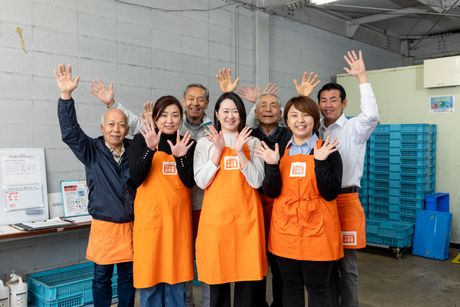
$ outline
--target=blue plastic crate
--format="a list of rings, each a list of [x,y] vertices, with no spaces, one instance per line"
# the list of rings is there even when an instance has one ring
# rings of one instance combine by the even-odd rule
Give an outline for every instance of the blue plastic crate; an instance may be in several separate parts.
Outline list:
[[[432,174],[433,170],[431,166],[424,166],[420,167],[407,165],[395,164],[389,164],[389,171],[392,172],[400,172],[404,174],[411,174],[423,176],[428,174]]]
[[[430,155],[429,157],[421,158],[412,157],[398,156],[389,156],[388,161],[388,163],[395,164],[399,164],[403,165],[420,167],[433,165],[435,157],[434,158]]]
[[[378,195],[389,195],[389,187],[369,187],[369,194]]]
[[[371,158],[370,156],[369,163],[376,165],[375,164],[379,165],[382,164],[389,164],[390,162],[390,157],[388,156],[372,156]]]
[[[36,307],[70,307],[83,306],[86,304],[85,301],[84,294],[79,294],[77,295],[55,300],[49,301],[45,300],[39,296],[39,295],[32,291],[28,291],[28,299],[30,303]]]
[[[78,301],[77,297],[82,297],[85,304],[92,303],[92,282],[94,275],[94,267],[92,262],[84,263],[35,273],[28,275],[27,279],[29,292],[32,294],[28,296],[33,304],[53,304],[57,301],[62,301],[67,298],[72,298],[72,301]],[[113,298],[117,298],[116,284],[117,286],[117,275],[115,267],[112,279]]]
[[[389,216],[388,220],[395,222],[403,222],[408,224],[415,225],[416,219],[416,215],[414,214],[402,214],[399,212],[389,212]]]
[[[368,219],[366,222],[366,238],[368,243],[371,243],[385,245],[393,247],[408,247],[412,245],[413,225],[407,223],[403,223],[397,222],[380,220]]]
[[[405,190],[398,188],[389,188],[389,193],[387,193],[391,196],[406,198],[408,198],[416,200],[424,200],[425,198],[426,193],[422,191]]]
[[[421,123],[419,124],[391,124],[390,127],[389,131],[393,132],[410,133],[421,133],[436,134],[436,125],[434,124],[429,124]]]
[[[389,145],[390,149],[392,147],[401,148],[401,150],[428,150],[432,148],[435,143],[433,140],[428,140],[424,142],[402,142],[398,140],[390,140]]]
[[[386,204],[390,203],[389,202],[389,197],[388,195],[370,194],[369,193],[368,200],[369,198],[369,203]]]
[[[422,184],[427,181],[431,182],[435,182],[435,174],[434,172],[430,172],[421,175],[419,174],[410,173],[410,174],[406,173],[396,172],[388,172],[388,176],[390,180],[400,181],[407,182],[418,182],[416,183]]]
[[[370,171],[369,174],[369,181],[382,180],[387,180],[387,182],[390,178],[390,176],[389,171]]]
[[[391,148],[387,147],[388,148],[376,148],[370,144],[369,145],[369,157],[384,157],[390,155]]]
[[[369,203],[368,205],[368,209],[370,212],[377,213],[388,213],[389,211],[389,205],[387,204],[381,204],[373,203]]]
[[[380,189],[380,188],[384,189],[388,189],[390,186],[390,181],[388,180],[372,180],[374,181],[370,181],[368,186],[369,190],[374,189]]]
[[[372,135],[376,135],[389,133],[391,130],[391,126],[393,125],[387,124],[381,124],[376,126]]]
[[[388,199],[388,203],[391,204],[399,205],[407,207],[413,207],[423,209],[425,204],[424,200],[422,199],[415,199],[403,197],[393,196],[389,196]]]
[[[449,212],[450,202],[450,197],[449,193],[445,193],[437,192],[439,193],[430,194],[426,195],[426,210],[437,211],[445,212]]]
[[[450,241],[452,218],[452,214],[448,212],[427,211],[423,210],[417,213],[417,217],[414,240],[413,253],[415,255],[434,259],[443,260],[448,259],[448,254]]]
[[[369,207],[368,216],[371,219],[388,220],[389,218],[389,212],[376,212],[372,211]]]
[[[391,132],[389,136],[390,140],[393,141],[397,141],[401,143],[431,143],[435,142],[436,138],[429,134],[408,133]]]
[[[391,156],[403,156],[407,158],[411,157],[414,158],[418,158],[423,159],[427,157],[431,157],[435,155],[436,151],[436,147],[435,143],[431,143],[433,144],[427,144],[424,148],[420,149],[414,148],[416,149],[407,148],[403,149],[400,147],[392,147],[388,149],[388,154]],[[385,151],[387,151],[382,149],[381,152]]]
[[[389,209],[389,212],[392,213],[397,213],[402,216],[412,217],[416,217],[417,212],[424,209],[423,208],[423,207],[402,206],[400,205],[394,204],[390,204],[388,205]]]

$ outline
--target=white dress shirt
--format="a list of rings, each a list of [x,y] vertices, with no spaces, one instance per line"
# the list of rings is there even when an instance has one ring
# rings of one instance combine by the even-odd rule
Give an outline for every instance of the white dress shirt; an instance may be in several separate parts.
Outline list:
[[[343,166],[342,188],[353,186],[360,187],[360,182],[363,172],[363,167],[366,150],[366,143],[370,137],[378,123],[379,119],[378,109],[375,97],[370,83],[364,83],[359,86],[360,90],[361,104],[360,103],[361,113],[357,116],[348,120],[343,113],[338,120],[326,128],[322,119],[319,132],[323,139],[330,135],[332,139],[337,138],[339,141],[338,150],[342,158]]]
[[[219,168],[210,160],[215,150],[214,144],[205,137],[198,140],[194,155],[194,175],[197,186],[203,189],[207,188],[211,184],[213,179]],[[259,139],[252,137],[250,137],[247,143],[250,155],[250,159],[244,168],[240,170],[242,172],[250,186],[257,190],[262,185],[264,177],[264,163],[262,159],[254,155],[254,150],[260,143]],[[224,133],[225,146],[228,147],[233,148],[237,135]]]

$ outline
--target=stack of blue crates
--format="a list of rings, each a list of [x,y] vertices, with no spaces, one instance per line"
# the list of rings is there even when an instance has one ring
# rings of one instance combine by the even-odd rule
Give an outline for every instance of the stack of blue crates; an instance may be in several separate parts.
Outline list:
[[[425,195],[434,192],[435,188],[436,144],[436,125],[426,124],[392,124],[378,126],[368,142],[368,187],[367,191],[368,209],[368,224],[374,227],[371,234],[368,227],[367,243],[381,244],[382,240],[378,239],[378,231],[375,231],[375,223],[381,222],[382,232],[391,225],[398,227],[402,225],[409,225],[411,230],[406,232],[407,236],[411,238],[416,220],[417,211],[423,210]],[[408,247],[408,238],[396,240],[396,247]],[[383,221],[398,222],[399,224],[384,223]]]

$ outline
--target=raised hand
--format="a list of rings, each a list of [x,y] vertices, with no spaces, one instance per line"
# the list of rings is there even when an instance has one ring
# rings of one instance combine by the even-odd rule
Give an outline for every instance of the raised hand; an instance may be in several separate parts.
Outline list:
[[[141,119],[147,123],[149,124],[153,124],[154,126],[153,115],[153,110],[154,102],[149,100],[148,99],[145,103],[144,101],[144,110],[142,114],[141,115]]]
[[[269,164],[273,165],[278,164],[279,160],[280,160],[279,147],[278,143],[275,144],[275,146],[274,150],[270,149],[270,148],[263,140],[260,145],[255,149],[255,155],[263,159],[267,164]]]
[[[153,120],[151,123],[147,123],[147,122],[141,119],[142,125],[140,131],[144,138],[147,146],[149,149],[154,150],[159,143],[162,131],[163,130],[159,130],[157,134],[155,131],[155,127],[153,123]]]
[[[225,146],[225,142],[224,137],[222,131],[218,132],[215,128],[214,126],[210,125],[206,131],[206,133],[208,140],[212,142],[214,145],[217,151],[222,152]]]
[[[276,83],[269,82],[264,89],[261,94],[268,94],[276,96],[278,93],[279,89]]]
[[[222,93],[231,92],[235,90],[240,79],[239,77],[234,80],[233,79],[232,75],[231,68],[225,69],[227,68],[224,68],[219,70],[217,75],[216,76],[217,79],[219,84],[219,87]]]
[[[256,87],[241,87],[236,89],[236,93],[240,95],[241,98],[251,103],[255,103],[260,94],[260,89]]]
[[[243,148],[244,144],[246,144],[249,139],[251,135],[252,130],[250,127],[246,127],[239,133],[234,145],[234,148],[237,153],[241,152]]]
[[[260,95],[263,94],[277,95],[278,93],[278,86],[274,83],[268,83],[265,88],[261,91],[261,89],[257,87],[245,87],[237,88],[236,91],[241,97],[243,99],[251,103],[255,103]]]
[[[176,143],[174,144],[169,140],[167,140],[168,143],[171,149],[172,154],[176,157],[182,157],[186,155],[189,149],[193,144],[193,140],[191,140],[191,136],[190,132],[187,131],[182,139],[180,139],[180,135],[178,130],[177,132],[177,136]]]
[[[68,64],[67,69],[64,64],[59,64],[57,68],[54,71],[56,82],[60,92],[61,99],[66,100],[70,99],[73,91],[78,85],[81,76],[77,76],[74,80],[72,77],[72,66]]]
[[[318,76],[316,73],[310,72],[307,79],[307,72],[304,72],[303,76],[301,80],[300,85],[295,78],[293,81],[298,95],[301,96],[309,97],[313,91],[316,86],[320,84],[321,80],[318,80]]]
[[[106,105],[110,106],[115,102],[114,97],[114,93],[113,84],[111,81],[106,89],[104,83],[100,80],[93,80],[91,83],[91,93],[95,96],[102,102]]]
[[[360,49],[357,56],[356,52],[353,50],[347,52],[344,56],[344,58],[349,67],[344,67],[344,69],[349,75],[356,76],[358,79],[360,83],[366,83],[368,82],[366,70],[361,50]]]
[[[334,152],[338,150],[337,147],[339,143],[338,139],[334,139],[331,143],[330,138],[330,136],[328,136],[322,146],[318,148],[315,145],[314,152],[314,158],[321,161],[326,160],[329,155]]]

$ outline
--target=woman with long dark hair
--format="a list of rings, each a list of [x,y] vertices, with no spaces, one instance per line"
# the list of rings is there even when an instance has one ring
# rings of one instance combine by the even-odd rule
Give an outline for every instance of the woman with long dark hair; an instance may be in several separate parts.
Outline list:
[[[210,126],[205,137],[199,140],[195,151],[194,172],[197,185],[205,190],[196,244],[196,254],[198,273],[198,278],[210,285],[211,306],[225,307],[230,306],[230,283],[235,281],[234,306],[253,306],[254,281],[260,280],[265,276],[267,268],[262,207],[257,189],[261,186],[264,176],[264,161],[254,155],[255,148],[260,144],[259,140],[251,136],[251,128],[245,127],[246,115],[243,102],[239,96],[233,93],[224,93],[217,100],[214,111],[214,127]]]

